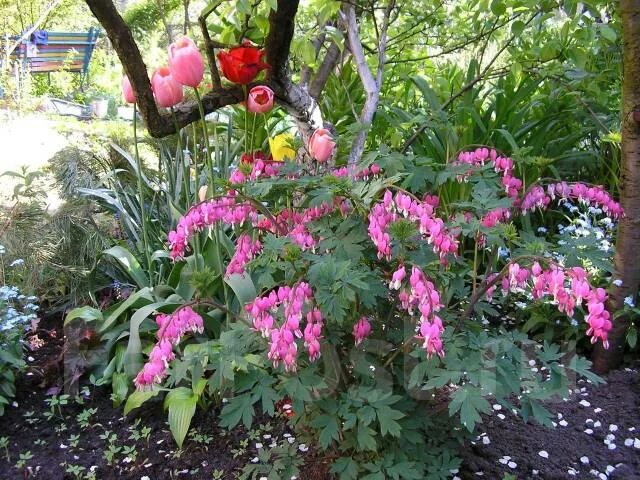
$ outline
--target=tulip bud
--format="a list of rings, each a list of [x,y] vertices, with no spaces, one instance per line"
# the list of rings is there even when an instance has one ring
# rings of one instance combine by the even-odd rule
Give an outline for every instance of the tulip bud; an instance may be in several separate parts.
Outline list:
[[[204,75],[204,62],[202,56],[195,43],[188,37],[184,36],[177,40],[169,46],[168,55],[168,61],[171,74],[175,81],[182,85],[189,86],[194,88],[198,87],[202,80]]]
[[[122,90],[124,99],[128,103],[136,103],[136,98],[132,86],[128,77],[124,75],[121,82]]]
[[[311,155],[317,162],[324,163],[331,157],[336,144],[330,135],[329,131],[324,128],[318,128],[313,134],[309,141],[308,148]]]
[[[247,100],[247,108],[249,112],[263,114],[268,112],[273,108],[274,100],[274,92],[269,87],[263,86],[255,86],[250,91]]]
[[[183,90],[182,85],[178,84],[172,76],[169,67],[160,67],[156,69],[151,81],[152,87],[156,101],[160,107],[169,108],[181,102],[183,98]]]

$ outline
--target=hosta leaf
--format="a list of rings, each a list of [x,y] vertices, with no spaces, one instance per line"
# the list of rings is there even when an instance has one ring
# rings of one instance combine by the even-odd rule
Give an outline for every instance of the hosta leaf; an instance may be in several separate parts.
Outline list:
[[[151,398],[157,396],[160,391],[161,390],[157,388],[150,390],[137,390],[132,393],[127,399],[124,409],[124,414],[127,415],[131,411],[141,406],[145,402]]]
[[[195,412],[198,397],[194,395],[191,389],[184,387],[180,387],[170,391],[165,400],[165,409],[168,409],[168,420],[171,432],[179,448],[181,448],[188,431],[192,419]]]

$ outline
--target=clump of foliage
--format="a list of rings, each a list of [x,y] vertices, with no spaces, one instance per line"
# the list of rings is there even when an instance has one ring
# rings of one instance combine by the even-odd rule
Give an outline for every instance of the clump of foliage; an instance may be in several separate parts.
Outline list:
[[[16,284],[20,282],[20,273],[24,261],[18,258],[5,265],[6,250],[4,246],[0,244],[0,397],[0,415],[4,414],[5,409],[15,395],[15,385],[16,375],[24,369],[26,365],[23,356],[25,331],[37,324],[37,312],[39,308],[37,304],[37,297],[24,295]]]

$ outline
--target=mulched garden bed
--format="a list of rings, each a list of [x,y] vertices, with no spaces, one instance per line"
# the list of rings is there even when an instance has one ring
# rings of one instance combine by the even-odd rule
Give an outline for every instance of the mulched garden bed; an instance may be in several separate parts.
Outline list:
[[[510,474],[519,479],[538,479],[553,480],[576,479],[618,479],[631,480],[640,479],[640,375],[637,370],[626,369],[610,373],[606,378],[608,384],[597,386],[583,380],[579,380],[570,397],[549,403],[545,406],[556,416],[553,429],[533,423],[525,424],[522,420],[498,405],[494,405],[494,410],[479,427],[477,441],[460,452],[464,462],[463,479],[502,479],[505,474]]]
[[[8,458],[0,447],[0,479],[44,478],[53,480],[83,478],[92,471],[96,479],[121,479],[154,480],[181,478],[212,480],[231,478],[256,457],[260,443],[265,447],[294,442],[292,433],[285,431],[285,421],[264,418],[250,431],[238,428],[230,432],[218,426],[216,410],[196,414],[191,431],[182,450],[178,450],[171,436],[160,402],[150,402],[125,418],[121,408],[113,408],[108,389],[87,385],[81,392],[79,401],[71,397],[66,405],[53,409],[54,415],[47,418],[52,409],[46,402],[60,379],[63,341],[58,330],[55,337],[47,339],[45,345],[31,354],[28,373],[19,380],[16,402],[0,419],[0,437],[9,437]],[[609,374],[606,385],[597,387],[587,382],[579,382],[570,398],[546,405],[556,416],[554,429],[526,423],[498,405],[479,427],[477,440],[459,451],[464,461],[457,478],[499,480],[504,478],[557,480],[564,479],[640,479],[640,374],[634,370],[626,369]],[[301,469],[306,480],[329,479],[327,462],[302,444],[299,453],[306,463]],[[19,469],[20,453],[31,457]],[[83,424],[81,418],[92,412]]]

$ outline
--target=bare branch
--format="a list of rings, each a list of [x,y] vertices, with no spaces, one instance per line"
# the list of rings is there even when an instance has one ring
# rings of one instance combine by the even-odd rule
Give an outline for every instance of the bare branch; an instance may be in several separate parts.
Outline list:
[[[313,79],[309,88],[309,93],[313,98],[318,99],[327,82],[330,75],[334,70],[340,59],[341,53],[340,49],[336,43],[332,42],[328,49],[322,64],[318,68],[317,72]]]
[[[352,165],[358,162],[362,156],[367,135],[379,102],[380,90],[382,83],[387,40],[387,33],[391,12],[395,4],[395,0],[390,0],[384,12],[383,23],[379,30],[378,59],[378,64],[375,78],[367,64],[362,44],[359,35],[354,6],[347,4],[343,5],[343,17],[347,33],[348,44],[356,65],[357,70],[365,90],[366,99],[361,112],[359,120],[363,127],[353,140],[349,157],[349,164]]]
[[[215,50],[216,46],[210,36],[207,25],[207,17],[214,11],[216,4],[213,3],[203,10],[198,19],[205,43],[205,50],[212,77],[212,86],[217,89],[221,88],[221,81],[215,58]]]

